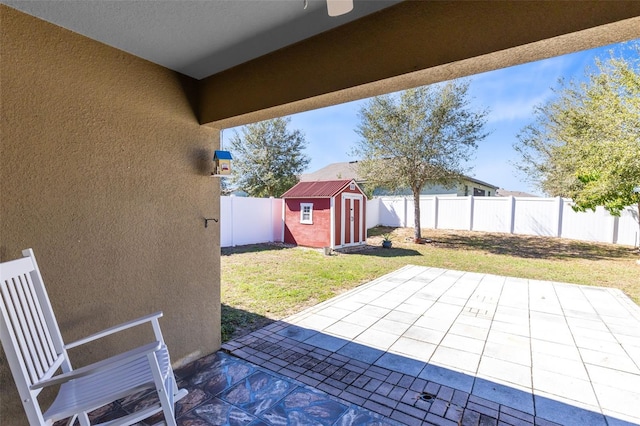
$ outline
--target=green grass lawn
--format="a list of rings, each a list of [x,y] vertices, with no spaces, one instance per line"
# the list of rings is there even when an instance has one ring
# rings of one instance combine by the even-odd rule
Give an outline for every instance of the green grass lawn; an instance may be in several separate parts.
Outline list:
[[[222,303],[223,341],[297,312],[409,264],[544,280],[619,288],[640,305],[640,265],[635,264],[640,257],[637,250],[630,247],[551,238],[457,231],[423,230],[424,244],[413,244],[411,229],[379,228],[369,230],[369,247],[363,250],[326,256],[317,249],[289,248],[273,245],[254,245],[222,250]],[[393,249],[380,249],[381,234],[392,231]]]

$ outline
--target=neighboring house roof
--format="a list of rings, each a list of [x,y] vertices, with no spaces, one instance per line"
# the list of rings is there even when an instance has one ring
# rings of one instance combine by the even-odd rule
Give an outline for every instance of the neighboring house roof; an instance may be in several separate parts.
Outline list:
[[[300,182],[336,179],[354,179],[356,182],[361,183],[365,181],[358,173],[358,161],[353,161],[349,162],[344,162],[332,163],[314,172],[300,175]],[[496,189],[499,187],[468,176],[463,176],[467,180],[482,185]]]
[[[491,184],[472,177],[466,176],[465,174],[464,179],[465,179],[471,182],[475,183],[489,187],[494,188],[492,189],[496,190],[500,187]]]
[[[331,197],[339,193],[343,189],[351,183],[354,179],[344,179],[342,180],[312,181],[300,182],[284,193],[281,198],[322,198]]]
[[[539,197],[525,192],[517,191],[511,191],[500,188],[496,192],[496,196],[505,197],[511,196],[518,197]]]
[[[300,176],[300,181],[317,181],[341,179],[353,179],[357,182],[362,182],[363,180],[358,174],[357,170],[358,162],[356,161],[352,161],[350,162],[344,162],[332,163],[312,173],[307,173]]]

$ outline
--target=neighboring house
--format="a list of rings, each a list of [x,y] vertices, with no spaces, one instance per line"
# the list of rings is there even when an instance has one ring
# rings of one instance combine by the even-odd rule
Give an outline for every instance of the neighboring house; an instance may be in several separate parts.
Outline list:
[[[533,195],[525,192],[517,191],[511,191],[500,188],[496,191],[496,196],[503,197],[513,196],[514,197],[538,197],[537,195]]]
[[[338,248],[366,244],[366,196],[353,179],[300,182],[283,194],[284,242],[309,247],[325,247]]]
[[[426,195],[439,195],[437,194],[464,196],[472,195],[477,196],[495,196],[498,187],[471,177],[465,176],[462,182],[452,183],[452,187],[448,187],[438,184],[428,184],[422,189],[421,194]],[[301,175],[300,180],[302,182],[327,180],[336,179],[353,179],[361,186],[366,186],[366,181],[357,173],[358,161],[332,163],[314,172]],[[374,188],[372,192],[372,196],[395,195],[412,195],[411,190],[407,188],[394,191],[389,191],[382,188]]]

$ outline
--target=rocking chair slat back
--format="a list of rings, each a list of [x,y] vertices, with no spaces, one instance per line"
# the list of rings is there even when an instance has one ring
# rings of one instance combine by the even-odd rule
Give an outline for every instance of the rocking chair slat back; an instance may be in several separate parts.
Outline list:
[[[23,372],[25,378],[24,391],[28,390],[29,386],[51,376],[61,363],[59,358],[64,355],[61,343],[61,337],[56,323],[51,323],[43,309],[51,308],[46,292],[42,291],[42,283],[34,257],[25,257],[20,259],[4,263],[0,267],[0,309],[3,321],[0,332],[6,333],[13,344],[14,351],[8,349],[12,354],[7,353],[8,360],[18,364]],[[54,314],[49,311],[49,319]]]

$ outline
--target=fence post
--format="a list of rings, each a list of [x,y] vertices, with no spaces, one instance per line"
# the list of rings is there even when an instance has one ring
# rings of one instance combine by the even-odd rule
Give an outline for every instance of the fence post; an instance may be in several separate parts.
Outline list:
[[[615,216],[613,218],[613,225],[611,243],[616,244],[618,240],[619,228],[619,217]]]
[[[281,240],[284,244],[285,240],[285,233],[286,223],[285,219],[286,215],[286,203],[284,199],[282,199],[281,217],[282,223],[281,238]]]
[[[562,235],[562,231],[563,209],[564,205],[563,198],[559,196],[556,199],[558,204],[557,207],[557,237],[561,237]]]
[[[473,230],[474,214],[474,196],[472,195],[470,196],[469,197],[469,211],[470,215],[469,220],[469,230],[471,231]]]
[[[274,232],[274,217],[273,213],[274,207],[274,198],[275,197],[271,196],[269,197],[270,201],[269,209],[270,217],[269,215],[270,221],[271,231],[270,242],[274,242],[275,241]]]
[[[403,210],[402,227],[407,227],[408,220],[407,215],[408,217],[408,197],[403,197]]]
[[[516,200],[514,196],[509,196],[508,208],[509,226],[509,233],[513,235],[515,228],[515,212]]]
[[[434,211],[433,215],[434,219],[434,229],[438,229],[438,219],[439,207],[438,196],[434,196],[434,201],[433,203],[434,207]]]
[[[229,202],[230,201],[229,207],[230,215],[230,237],[231,247],[235,247],[234,233],[235,223],[235,215],[233,214],[234,206],[234,200],[236,196],[232,193],[230,196]]]

